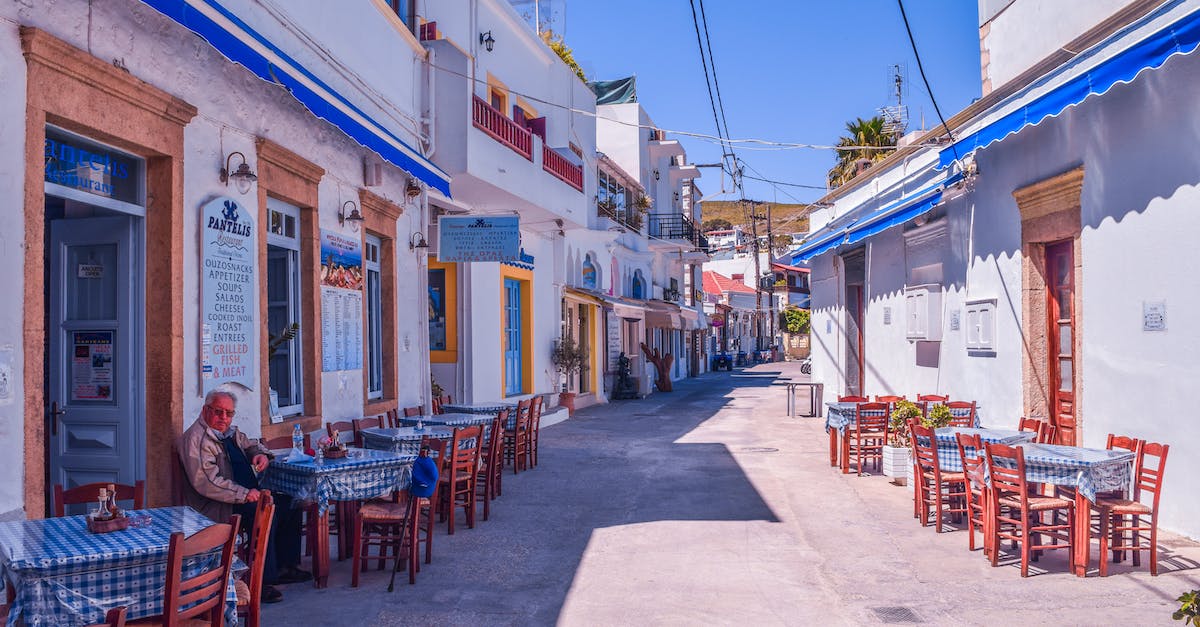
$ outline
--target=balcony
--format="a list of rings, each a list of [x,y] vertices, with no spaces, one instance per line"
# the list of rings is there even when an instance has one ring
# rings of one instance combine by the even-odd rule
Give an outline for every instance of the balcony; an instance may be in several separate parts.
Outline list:
[[[650,236],[661,239],[682,241],[689,242],[698,248],[707,249],[707,239],[689,217],[680,213],[658,213],[650,215]]]
[[[527,159],[532,161],[532,135],[530,131],[522,127],[478,96],[473,96],[473,125]],[[582,172],[579,179],[582,181]]]
[[[641,232],[644,220],[644,214],[641,210],[630,208],[618,208],[615,204],[606,202],[597,203],[597,215],[611,220],[636,232]]]
[[[574,164],[550,147],[543,145],[543,169],[568,185],[581,192],[583,191],[583,168]]]

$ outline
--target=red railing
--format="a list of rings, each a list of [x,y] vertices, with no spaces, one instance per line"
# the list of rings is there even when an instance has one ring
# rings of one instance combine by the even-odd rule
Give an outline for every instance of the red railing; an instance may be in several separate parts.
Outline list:
[[[583,168],[572,163],[550,147],[543,145],[543,169],[569,185],[578,191],[583,192]]]
[[[532,146],[531,133],[517,124],[478,96],[474,96],[473,109],[473,125],[526,158],[532,160]]]

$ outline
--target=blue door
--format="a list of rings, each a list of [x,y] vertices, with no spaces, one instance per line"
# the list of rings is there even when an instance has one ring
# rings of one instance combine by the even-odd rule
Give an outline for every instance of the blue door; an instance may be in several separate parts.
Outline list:
[[[505,299],[504,314],[504,333],[505,395],[510,396],[521,394],[523,390],[522,371],[522,363],[521,298],[520,281],[506,278],[504,282]]]

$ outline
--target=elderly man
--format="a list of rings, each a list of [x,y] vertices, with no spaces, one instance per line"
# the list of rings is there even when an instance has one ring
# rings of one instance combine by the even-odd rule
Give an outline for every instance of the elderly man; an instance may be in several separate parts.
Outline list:
[[[252,528],[259,496],[258,477],[269,465],[270,452],[257,441],[252,441],[232,425],[237,399],[228,391],[214,390],[206,396],[200,417],[183,433],[179,449],[191,489],[185,491],[186,503],[213,520],[226,521],[234,513],[240,514],[245,528]],[[311,574],[298,568],[300,560],[300,510],[292,507],[292,499],[286,495],[276,493],[273,497],[276,507],[264,565],[262,602],[273,603],[282,599],[282,594],[272,584],[284,584],[311,580]]]

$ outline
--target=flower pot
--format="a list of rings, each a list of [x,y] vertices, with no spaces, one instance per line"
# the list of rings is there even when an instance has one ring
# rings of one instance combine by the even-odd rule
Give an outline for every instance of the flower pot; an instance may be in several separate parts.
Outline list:
[[[897,485],[907,485],[907,480],[912,468],[910,449],[906,447],[894,447],[889,445],[882,448],[882,463],[884,476],[893,478],[893,483]]]
[[[560,392],[558,400],[559,405],[568,408],[569,416],[573,416],[575,409],[575,403],[576,393],[572,392]]]

